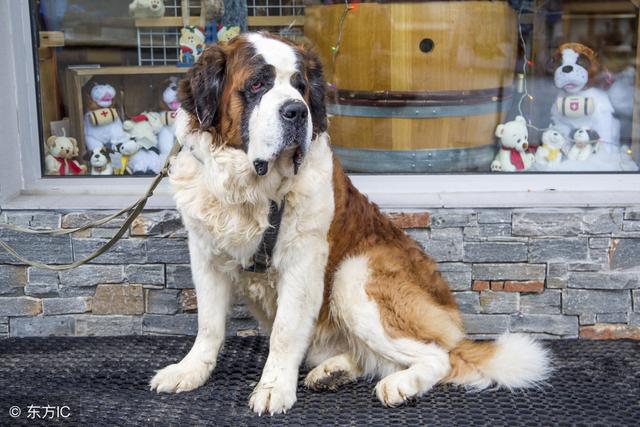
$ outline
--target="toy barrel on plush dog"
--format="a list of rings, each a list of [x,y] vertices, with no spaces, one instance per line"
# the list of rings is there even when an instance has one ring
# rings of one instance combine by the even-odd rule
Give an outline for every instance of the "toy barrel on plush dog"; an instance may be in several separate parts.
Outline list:
[[[558,97],[556,101],[556,107],[561,114],[566,117],[573,118],[588,116],[592,115],[595,110],[595,103],[594,98],[577,96],[568,96],[566,97]]]

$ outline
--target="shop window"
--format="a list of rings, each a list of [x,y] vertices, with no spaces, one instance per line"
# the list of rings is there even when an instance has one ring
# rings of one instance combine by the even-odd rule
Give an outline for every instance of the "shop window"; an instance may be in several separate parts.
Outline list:
[[[30,7],[38,13],[33,26],[37,39],[42,175],[80,176],[150,175],[157,172],[173,140],[172,119],[176,108],[175,87],[199,48],[181,49],[181,28],[192,25],[194,38],[204,37],[204,44],[231,37],[239,31],[265,29],[293,39],[311,43],[319,53],[325,67],[332,142],[346,169],[352,173],[396,174],[454,173],[637,172],[640,158],[640,115],[635,101],[638,46],[638,9],[632,1],[368,1],[250,0],[246,2],[224,1],[224,13],[201,9],[199,0],[150,0],[151,9],[130,11],[131,0],[94,1],[84,0],[33,0]],[[108,154],[111,167],[102,166]]]

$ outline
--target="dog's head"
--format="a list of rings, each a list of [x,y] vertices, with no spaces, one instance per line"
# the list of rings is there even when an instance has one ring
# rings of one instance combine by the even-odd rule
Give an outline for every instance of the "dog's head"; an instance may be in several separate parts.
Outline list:
[[[591,49],[579,43],[565,43],[557,49],[552,58],[552,64],[555,86],[569,93],[578,93],[586,87],[595,85],[597,79],[602,71],[601,66],[594,51]]]
[[[91,151],[85,152],[83,159],[88,162],[95,167],[103,167],[112,161],[111,160],[110,156],[112,152],[110,145],[108,146],[100,146]]]
[[[591,142],[598,141],[600,137],[598,133],[594,130],[590,128],[579,128],[572,130],[570,134],[570,138],[573,139],[577,146],[581,148],[587,144]]]
[[[290,158],[292,170],[296,173],[314,137],[326,130],[327,122],[324,100],[325,88],[321,64],[317,56],[306,48],[277,37],[263,33],[246,33],[228,42],[207,47],[198,61],[180,83],[179,92],[182,108],[190,115],[188,129],[213,133],[213,144],[227,145],[244,151],[259,176],[267,174],[277,158]]]

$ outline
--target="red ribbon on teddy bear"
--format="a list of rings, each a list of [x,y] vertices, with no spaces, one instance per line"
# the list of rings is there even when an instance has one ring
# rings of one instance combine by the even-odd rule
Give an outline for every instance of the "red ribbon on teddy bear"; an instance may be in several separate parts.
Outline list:
[[[67,167],[72,174],[76,175],[82,173],[82,169],[72,160],[59,157],[54,157],[54,159],[58,161],[60,164],[59,171],[60,175],[65,175],[65,166]]]

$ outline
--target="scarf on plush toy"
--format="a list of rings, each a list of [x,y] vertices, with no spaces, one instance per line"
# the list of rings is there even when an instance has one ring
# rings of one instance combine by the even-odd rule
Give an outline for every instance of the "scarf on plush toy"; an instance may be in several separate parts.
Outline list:
[[[58,161],[60,165],[59,170],[60,175],[65,175],[66,168],[68,168],[70,172],[74,175],[80,174],[83,170],[72,160],[59,157],[54,157],[54,159]]]
[[[501,149],[505,151],[509,151],[510,153],[510,162],[515,166],[516,170],[524,170],[525,167],[523,159],[521,153],[515,148],[510,148],[502,146],[501,145]]]
[[[560,152],[560,148],[555,148],[548,144],[543,144],[543,148],[544,147],[550,152],[546,155],[547,160],[553,161],[557,159],[558,155]]]

